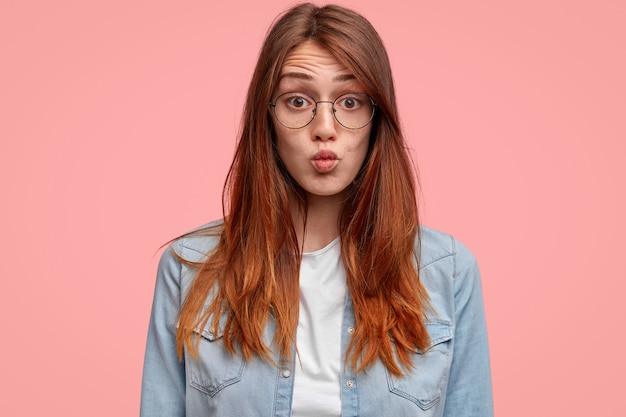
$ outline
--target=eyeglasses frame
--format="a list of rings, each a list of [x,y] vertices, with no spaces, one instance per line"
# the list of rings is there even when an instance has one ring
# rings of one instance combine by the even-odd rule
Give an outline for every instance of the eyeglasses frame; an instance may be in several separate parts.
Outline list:
[[[335,121],[345,128],[351,130],[358,130],[363,128],[371,123],[376,112],[377,104],[370,96],[365,93],[357,92],[350,92],[342,94],[332,101],[325,100],[317,101],[312,97],[306,93],[294,91],[288,91],[277,96],[274,102],[270,101],[268,106],[273,108],[275,119],[283,126],[288,129],[296,130],[301,129],[309,125],[314,119],[317,114],[318,106],[319,103],[327,103],[332,104],[332,114]],[[310,98],[315,105],[315,107],[312,111],[312,117],[307,123],[299,127],[291,127],[284,124],[276,114],[276,106],[279,98],[287,94],[301,94]],[[365,94],[372,104],[372,113],[368,121],[364,125],[355,128],[346,126],[337,118],[336,113],[335,102],[344,96],[351,94]]]

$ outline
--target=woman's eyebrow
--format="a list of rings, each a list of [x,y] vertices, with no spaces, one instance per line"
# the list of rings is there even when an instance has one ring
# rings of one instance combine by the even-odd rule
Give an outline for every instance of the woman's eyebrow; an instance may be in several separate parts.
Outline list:
[[[304,80],[308,81],[312,81],[314,78],[312,75],[304,73],[298,72],[288,72],[280,75],[279,80],[279,81],[283,79],[284,78],[292,78]]]
[[[334,77],[333,76],[333,81],[336,82],[342,82],[347,81],[354,80],[357,78],[352,74],[342,74]]]
[[[299,72],[288,72],[280,75],[279,81],[285,78],[293,78],[308,81],[313,81],[314,77],[310,74]],[[340,82],[349,81],[357,78],[352,74],[341,74],[333,77],[333,82]]]

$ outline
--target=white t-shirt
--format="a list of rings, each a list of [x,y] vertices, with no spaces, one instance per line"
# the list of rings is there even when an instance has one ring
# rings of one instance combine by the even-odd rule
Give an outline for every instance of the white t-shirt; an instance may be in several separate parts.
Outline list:
[[[292,403],[292,417],[341,417],[340,373],[341,367],[341,330],[346,294],[346,278],[344,266],[341,257],[340,240],[337,238],[325,247],[315,252],[303,253],[300,271],[300,296],[299,319],[296,338],[300,363],[296,357],[294,388]]]

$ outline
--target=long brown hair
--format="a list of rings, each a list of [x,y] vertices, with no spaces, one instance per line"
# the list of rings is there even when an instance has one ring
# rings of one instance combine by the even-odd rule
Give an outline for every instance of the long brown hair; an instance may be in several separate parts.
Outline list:
[[[212,317],[212,331],[217,332],[221,316],[223,320],[224,346],[234,355],[236,347],[247,360],[253,353],[273,363],[270,347],[262,340],[268,319],[276,323],[273,345],[279,350],[282,360],[291,360],[298,320],[300,251],[290,210],[289,196],[298,195],[302,211],[306,212],[305,193],[284,168],[275,150],[273,128],[268,106],[277,85],[282,65],[288,53],[303,42],[311,40],[326,48],[352,72],[377,104],[376,114],[371,131],[370,146],[364,165],[351,185],[339,221],[342,257],[355,313],[356,327],[349,345],[345,363],[359,372],[380,359],[392,374],[400,375],[412,366],[411,352],[427,346],[430,340],[424,324],[428,303],[427,295],[418,278],[418,257],[414,250],[419,234],[414,173],[399,124],[390,64],[381,39],[367,20],[351,10],[331,5],[320,8],[311,4],[301,4],[289,10],[276,21],[265,39],[249,88],[243,116],[241,135],[223,192],[224,223],[210,232],[220,235],[219,242],[205,262],[196,265],[198,272],[182,305],[177,336],[177,347],[180,357],[184,347],[196,355],[198,340],[193,337],[193,329],[206,327]]]

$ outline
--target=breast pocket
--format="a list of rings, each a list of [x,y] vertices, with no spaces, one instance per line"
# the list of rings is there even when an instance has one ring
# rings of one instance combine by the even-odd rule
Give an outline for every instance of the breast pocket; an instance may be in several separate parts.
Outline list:
[[[444,323],[425,323],[430,337],[430,345],[423,351],[417,349],[413,357],[414,368],[411,373],[403,377],[396,377],[387,372],[388,387],[391,392],[414,403],[424,411],[439,403],[443,387],[450,369],[451,355],[452,331],[451,325]]]
[[[225,388],[240,381],[246,364],[240,353],[230,354],[223,345],[223,331],[221,325],[217,333],[210,331],[212,324],[210,320],[202,332],[195,332],[194,337],[199,337],[198,350],[198,355],[195,359],[189,352],[185,352],[185,362],[189,384],[193,387],[207,394],[212,397]]]

